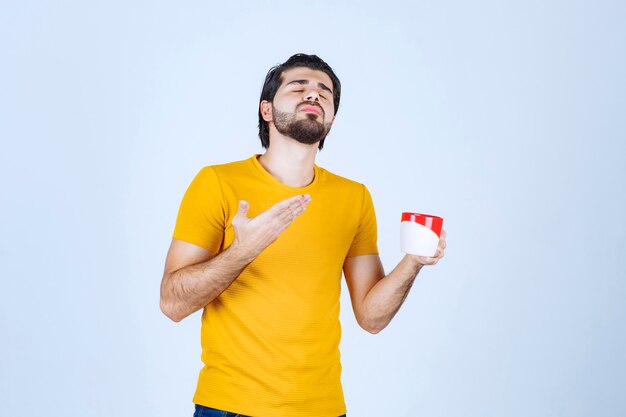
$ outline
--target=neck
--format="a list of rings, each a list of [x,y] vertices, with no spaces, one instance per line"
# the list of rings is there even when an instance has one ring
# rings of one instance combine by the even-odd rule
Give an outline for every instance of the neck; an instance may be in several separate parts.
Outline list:
[[[270,139],[270,145],[266,153],[259,157],[259,162],[272,176],[285,185],[296,188],[307,186],[314,180],[314,164],[318,148],[318,144],[308,145],[300,143],[290,138],[284,137],[280,135],[272,135]]]

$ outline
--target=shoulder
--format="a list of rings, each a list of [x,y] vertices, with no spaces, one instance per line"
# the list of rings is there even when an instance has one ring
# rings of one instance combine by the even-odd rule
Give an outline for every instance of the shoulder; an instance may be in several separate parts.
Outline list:
[[[229,173],[245,171],[250,168],[251,162],[251,158],[242,160],[236,161],[220,164],[205,166],[200,172],[206,171],[215,175],[229,174]]]
[[[197,179],[208,181],[219,181],[224,178],[228,178],[238,174],[247,173],[252,165],[250,157],[248,159],[237,161],[220,164],[208,165],[201,168],[197,175]]]
[[[321,176],[325,187],[334,188],[340,189],[343,192],[355,193],[361,195],[365,194],[369,194],[367,187],[363,183],[341,176],[330,171],[324,168],[318,167]]]

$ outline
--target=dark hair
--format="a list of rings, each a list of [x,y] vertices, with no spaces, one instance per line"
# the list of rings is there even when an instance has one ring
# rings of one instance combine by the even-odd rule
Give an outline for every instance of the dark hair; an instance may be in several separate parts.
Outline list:
[[[259,103],[259,135],[263,148],[267,149],[269,146],[269,124],[263,118],[260,109],[260,103],[265,100],[271,103],[273,100],[278,89],[283,81],[283,73],[287,70],[299,67],[304,67],[324,72],[329,76],[333,84],[333,91],[334,113],[336,116],[338,110],[341,92],[341,85],[339,79],[328,64],[316,55],[310,55],[299,53],[292,56],[285,62],[270,69],[266,76]],[[319,149],[322,150],[324,139],[319,142]]]

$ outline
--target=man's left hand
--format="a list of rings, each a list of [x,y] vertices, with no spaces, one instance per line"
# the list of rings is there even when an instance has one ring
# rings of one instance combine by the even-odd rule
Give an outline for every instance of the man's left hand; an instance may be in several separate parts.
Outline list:
[[[436,253],[433,257],[429,257],[413,255],[409,255],[412,257],[419,263],[423,265],[433,265],[437,264],[440,259],[444,257],[444,253],[446,246],[446,232],[442,229]]]

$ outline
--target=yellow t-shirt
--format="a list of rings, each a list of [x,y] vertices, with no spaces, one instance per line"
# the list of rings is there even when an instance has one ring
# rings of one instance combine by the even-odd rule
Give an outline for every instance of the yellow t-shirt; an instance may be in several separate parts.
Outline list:
[[[201,337],[203,367],[200,372],[194,403],[256,417],[336,417],[346,412],[341,384],[339,304],[343,263],[346,257],[378,253],[376,221],[370,194],[363,185],[335,175],[315,165],[315,180],[307,187],[293,188],[280,183],[265,170],[255,156],[246,160],[203,168],[191,183],[182,201],[173,237],[205,248],[217,254],[232,244],[235,232],[231,224],[241,198],[250,203],[249,217],[255,216],[280,201],[295,195],[308,193],[312,199],[305,212],[292,223],[279,237],[259,255],[221,295],[203,309]]]

